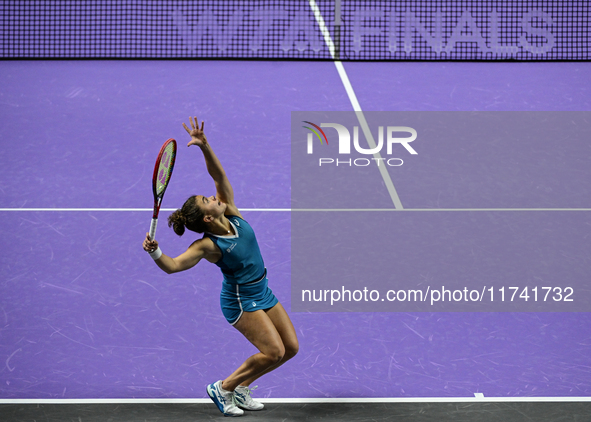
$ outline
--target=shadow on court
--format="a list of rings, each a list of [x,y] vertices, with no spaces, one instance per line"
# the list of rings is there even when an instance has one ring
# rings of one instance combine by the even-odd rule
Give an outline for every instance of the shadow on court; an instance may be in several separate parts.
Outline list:
[[[355,422],[368,421],[427,422],[484,422],[501,421],[505,422],[538,421],[543,422],[568,421],[579,422],[591,420],[591,403],[583,402],[554,403],[540,402],[519,402],[470,403],[462,402],[458,403],[308,403],[291,404],[273,403],[266,404],[266,409],[259,412],[248,412],[241,418],[263,422],[272,421],[316,421],[331,422],[350,421]],[[0,420],[7,422],[31,421],[40,420],[50,422],[74,421],[79,422],[115,422],[154,421],[180,422],[214,420],[224,418],[213,404],[6,404],[0,406]]]

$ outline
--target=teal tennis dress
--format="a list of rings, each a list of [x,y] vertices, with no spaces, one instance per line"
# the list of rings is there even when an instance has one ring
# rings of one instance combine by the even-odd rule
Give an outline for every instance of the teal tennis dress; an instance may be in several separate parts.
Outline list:
[[[218,247],[222,255],[221,259],[215,263],[222,270],[223,280],[220,301],[223,314],[229,323],[233,325],[239,320],[243,313],[269,309],[279,302],[268,286],[268,281],[263,259],[252,227],[243,219],[237,216],[226,216],[230,222],[236,234],[221,236],[205,232],[205,236],[211,239]]]

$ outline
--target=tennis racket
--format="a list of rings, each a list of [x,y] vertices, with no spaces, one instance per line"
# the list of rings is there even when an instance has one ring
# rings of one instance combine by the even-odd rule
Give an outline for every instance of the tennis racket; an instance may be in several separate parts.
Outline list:
[[[164,194],[171,177],[175,162],[177,146],[176,141],[171,138],[166,141],[161,148],[155,164],[152,183],[153,189],[154,203],[153,214],[149,234],[150,239],[154,240],[155,236],[159,211]]]

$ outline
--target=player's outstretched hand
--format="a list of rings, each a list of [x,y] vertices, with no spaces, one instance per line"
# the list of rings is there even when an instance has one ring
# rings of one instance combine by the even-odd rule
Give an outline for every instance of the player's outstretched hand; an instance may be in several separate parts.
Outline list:
[[[196,117],[190,117],[190,121],[191,129],[183,122],[183,126],[188,133],[191,137],[191,141],[186,145],[188,146],[195,145],[199,146],[203,146],[207,144],[207,140],[203,130],[204,128],[204,121],[201,122],[201,127],[199,127],[199,123]]]
[[[149,233],[146,233],[146,237],[143,242],[143,249],[147,252],[151,252],[155,251],[158,247],[158,242],[155,240],[151,240],[149,236]]]

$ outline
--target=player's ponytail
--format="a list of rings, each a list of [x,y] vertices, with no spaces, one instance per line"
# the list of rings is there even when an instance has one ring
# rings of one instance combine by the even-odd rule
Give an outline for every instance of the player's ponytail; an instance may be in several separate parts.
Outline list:
[[[203,233],[206,229],[206,224],[203,219],[204,219],[205,215],[197,205],[196,196],[194,195],[187,199],[181,209],[178,209],[171,214],[168,218],[168,226],[173,228],[174,232],[179,236],[183,235],[185,231],[185,228],[198,233]]]
[[[185,225],[184,223],[185,219],[182,213],[182,209],[178,209],[172,213],[168,218],[168,226],[173,228],[173,230],[178,236],[182,236],[185,231]]]

